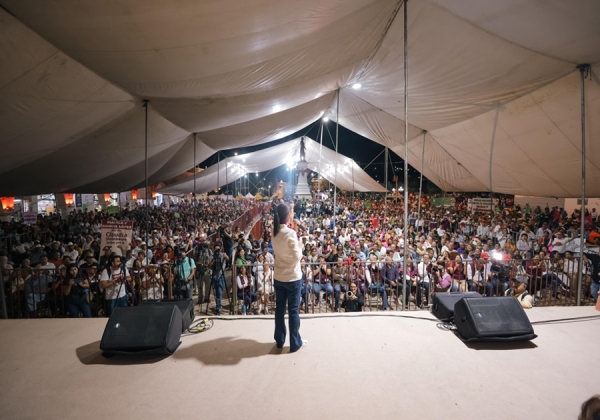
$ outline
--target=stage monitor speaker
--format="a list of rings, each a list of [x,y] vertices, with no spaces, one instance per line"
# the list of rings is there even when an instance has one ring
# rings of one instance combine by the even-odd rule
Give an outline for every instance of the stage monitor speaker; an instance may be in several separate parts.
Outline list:
[[[443,321],[452,321],[454,314],[454,306],[459,300],[465,297],[482,297],[478,292],[453,292],[449,293],[439,292],[433,295],[432,314],[439,319]]]
[[[191,299],[182,299],[180,300],[146,300],[141,302],[142,305],[149,305],[174,306],[178,307],[181,312],[182,316],[182,333],[186,331],[193,321],[194,317],[193,300]]]
[[[465,298],[458,301],[454,309],[454,321],[459,337],[464,341],[522,341],[531,340],[537,337],[527,316],[519,301],[513,297],[482,297],[480,298]]]
[[[116,307],[106,325],[100,345],[100,349],[107,355],[118,354],[137,354],[170,355],[177,349],[180,343],[182,319],[181,311],[174,305],[144,305],[136,307]]]

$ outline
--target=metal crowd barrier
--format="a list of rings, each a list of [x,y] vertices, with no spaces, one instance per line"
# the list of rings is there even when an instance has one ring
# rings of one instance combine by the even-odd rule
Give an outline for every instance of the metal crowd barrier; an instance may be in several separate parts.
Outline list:
[[[515,286],[511,280],[517,276],[525,276],[528,280],[527,293],[533,296],[536,306],[573,306],[577,305],[579,258],[535,259],[528,260],[491,261],[483,259],[458,263],[447,261],[437,277],[432,265],[420,265],[422,261],[414,261],[412,268],[408,266],[406,282],[406,293],[403,293],[402,262],[389,264],[384,261],[349,262],[345,259],[340,263],[317,263],[307,260],[301,263],[302,273],[301,312],[311,314],[343,311],[346,298],[351,283],[355,283],[361,298],[361,311],[401,310],[404,296],[404,310],[426,309],[431,303],[433,294],[438,293],[466,291],[477,291],[483,296],[505,296],[507,290]],[[261,314],[273,313],[275,306],[272,264],[254,264],[234,265],[232,277],[233,313]],[[591,277],[591,267],[585,266],[584,270],[581,305],[593,305],[593,299],[590,293]],[[241,290],[237,278],[250,275],[243,283],[248,286]],[[266,275],[265,266],[270,267]]]
[[[584,266],[583,285],[578,283],[579,258],[536,258],[528,260],[488,261],[445,262],[445,274],[439,277],[428,267],[415,260],[407,274],[405,294],[403,292],[402,263],[388,263],[378,260],[352,262],[345,259],[334,263],[319,263],[305,257],[301,264],[302,273],[301,312],[307,314],[353,311],[403,310],[402,299],[404,295],[404,310],[426,309],[431,302],[433,294],[454,291],[476,291],[485,296],[503,296],[508,288],[512,287],[511,279],[519,275],[529,278],[528,293],[533,297],[536,306],[573,306],[577,304],[578,291],[581,287],[581,305],[594,304],[590,293],[591,267]],[[27,267],[1,270],[0,275],[5,312],[8,318],[59,318],[68,316],[64,291],[66,269],[37,269]],[[275,290],[272,264],[250,263],[236,266],[233,262],[232,269],[225,272],[224,308],[229,303],[229,314],[273,314],[275,310]],[[130,268],[127,284],[128,305],[136,305],[145,300],[177,298],[182,290],[175,280],[173,266],[163,265],[158,268]],[[102,317],[107,315],[106,300],[99,284],[102,269],[80,269],[80,276],[89,280],[89,288],[85,289],[85,298],[89,305],[92,317]],[[210,255],[200,256],[202,264],[197,266],[196,282],[205,275],[210,283],[211,273],[208,267]],[[356,284],[356,292],[348,296],[352,283]],[[203,297],[211,297],[205,289]]]
[[[68,297],[64,294],[67,283],[66,276],[66,268],[48,269],[29,268],[1,269],[1,276],[6,314],[8,318],[60,318],[68,316],[67,305]],[[172,265],[163,265],[157,268],[134,268],[128,269],[129,278],[123,285],[126,289],[129,306],[135,306],[144,300],[173,299],[178,297],[178,286],[174,278],[174,271]],[[89,281],[89,288],[83,289],[82,293],[89,306],[92,317],[102,317],[107,315],[106,301],[104,297],[104,292],[100,287],[100,280],[103,269],[87,268],[80,268],[78,276]]]

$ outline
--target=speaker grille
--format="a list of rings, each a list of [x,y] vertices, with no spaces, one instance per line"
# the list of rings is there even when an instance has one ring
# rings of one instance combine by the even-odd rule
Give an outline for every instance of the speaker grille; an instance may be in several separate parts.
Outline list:
[[[136,307],[116,308],[110,318],[105,329],[100,346],[103,351],[136,352],[145,352],[157,349],[165,349],[169,352],[174,351],[173,346],[176,348],[181,331],[181,317],[179,309],[174,306],[163,306],[149,305]],[[177,327],[173,328],[174,322]]]
[[[459,301],[455,307],[455,323],[460,334],[466,338],[505,337],[533,334],[533,329],[527,316],[517,299],[509,297],[489,298],[466,298]]]

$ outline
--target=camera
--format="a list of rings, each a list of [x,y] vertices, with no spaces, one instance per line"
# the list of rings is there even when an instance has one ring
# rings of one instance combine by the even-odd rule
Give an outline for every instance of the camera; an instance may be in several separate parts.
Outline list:
[[[500,264],[495,263],[494,262],[490,268],[490,272],[496,274],[499,280],[503,281],[508,280],[510,272],[510,268]]]
[[[354,295],[355,294],[351,291],[348,291],[346,294],[347,298],[352,298]]]
[[[176,259],[181,259],[182,255],[182,252],[180,248],[176,247],[174,250],[174,255]]]

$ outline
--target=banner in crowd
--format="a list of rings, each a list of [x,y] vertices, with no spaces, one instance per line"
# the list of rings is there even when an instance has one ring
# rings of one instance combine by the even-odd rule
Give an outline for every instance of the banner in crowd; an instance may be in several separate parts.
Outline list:
[[[118,206],[108,206],[107,209],[107,213],[110,214],[118,214],[120,209],[119,208]]]
[[[431,199],[431,206],[434,207],[454,207],[455,205],[455,198],[451,197],[435,197]]]
[[[23,219],[24,223],[29,225],[33,225],[37,223],[37,213],[35,212],[24,212],[23,215]]]
[[[80,194],[75,194],[75,207],[77,208],[81,208],[82,206],[82,195]]]
[[[82,206],[85,212],[86,211],[93,211],[94,209],[95,203],[95,199],[94,194],[82,194]]]
[[[467,201],[467,207],[469,211],[476,212],[488,212],[492,210],[492,203],[490,198],[472,198]],[[493,199],[494,205],[497,206],[500,200],[497,199]]]
[[[118,255],[124,255],[122,251],[127,249],[132,240],[132,233],[133,221],[106,220],[102,222],[101,233],[101,249],[104,250],[106,246],[111,248],[111,252],[115,252]]]

